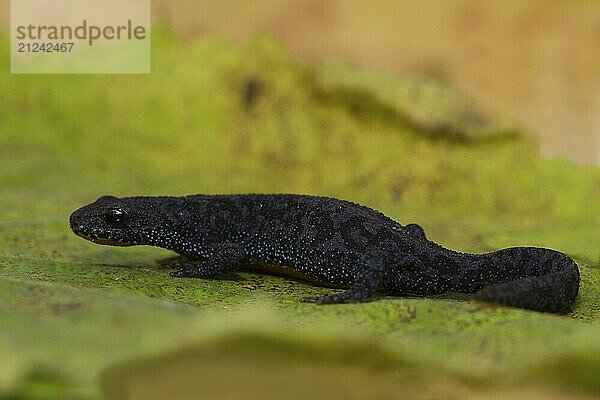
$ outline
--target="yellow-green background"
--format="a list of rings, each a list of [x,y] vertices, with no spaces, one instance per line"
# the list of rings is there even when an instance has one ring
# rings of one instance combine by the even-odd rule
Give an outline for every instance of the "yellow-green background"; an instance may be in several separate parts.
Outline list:
[[[564,160],[540,160],[537,147],[514,122],[491,116],[445,83],[435,79],[378,72],[338,63],[300,63],[289,57],[272,38],[259,36],[238,46],[219,39],[182,40],[160,26],[153,30],[152,75],[0,75],[0,395],[10,398],[98,398],[102,393],[118,399],[203,392],[205,396],[244,398],[454,398],[593,398],[600,395],[600,302],[600,171],[595,167],[575,166]],[[167,268],[154,262],[170,255],[158,249],[100,247],[76,237],[68,230],[68,213],[101,195],[142,195],[246,192],[291,192],[335,196],[372,206],[403,223],[418,222],[433,240],[462,251],[489,251],[507,246],[528,245],[552,247],[566,252],[580,264],[582,275],[581,294],[571,312],[561,316],[476,304],[463,297],[377,299],[367,304],[323,306],[298,303],[297,298],[329,291],[285,278],[243,274],[232,280],[173,279]],[[8,65],[8,40],[0,38],[0,63]],[[244,101],[248,84],[258,88],[251,102]]]

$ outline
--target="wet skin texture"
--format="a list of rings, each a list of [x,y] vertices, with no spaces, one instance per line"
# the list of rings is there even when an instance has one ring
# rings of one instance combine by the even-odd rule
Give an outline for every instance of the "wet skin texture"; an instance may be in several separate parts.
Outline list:
[[[403,225],[370,208],[346,201],[322,197],[283,194],[265,195],[197,195],[182,197],[139,197],[117,198],[107,195],[77,210],[70,217],[71,227],[76,234],[96,243],[114,245],[150,245],[172,250],[185,257],[183,262],[172,264],[177,270],[171,274],[178,277],[214,278],[242,269],[251,268],[277,272],[325,286],[348,289],[342,292],[303,300],[318,303],[349,303],[365,301],[374,294],[409,295],[427,295],[451,292],[474,293],[475,300],[548,312],[560,312],[569,309],[577,296],[579,285],[579,270],[574,261],[562,253],[548,249],[528,247],[516,247],[485,254],[469,254],[454,252],[427,239],[422,228],[415,224]]]

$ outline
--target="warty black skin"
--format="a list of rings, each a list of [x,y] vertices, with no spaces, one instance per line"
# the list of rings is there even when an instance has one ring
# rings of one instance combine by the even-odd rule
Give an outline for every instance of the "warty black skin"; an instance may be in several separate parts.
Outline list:
[[[370,208],[346,201],[323,197],[283,194],[249,194],[245,195],[196,195],[181,197],[121,197],[103,196],[93,203],[76,210],[70,217],[71,228],[77,235],[97,243],[113,245],[150,245],[172,250],[185,257],[186,261],[174,264],[177,269],[172,276],[183,277],[214,278],[244,268],[252,268],[278,272],[325,286],[348,289],[342,292],[303,300],[318,303],[346,303],[361,302],[376,294],[406,295],[410,294],[427,295],[451,292],[474,293],[476,300],[546,312],[560,312],[570,309],[577,295],[579,286],[579,271],[575,262],[563,253],[549,249],[529,247],[515,247],[484,254],[470,254],[454,252],[427,239],[422,228],[415,224],[403,225]]]

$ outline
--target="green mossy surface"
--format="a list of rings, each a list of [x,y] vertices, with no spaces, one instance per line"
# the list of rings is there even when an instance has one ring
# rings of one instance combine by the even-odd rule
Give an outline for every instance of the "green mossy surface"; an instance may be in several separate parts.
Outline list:
[[[9,398],[98,398],[101,388],[115,399],[129,393],[161,393],[154,384],[176,385],[184,393],[200,381],[209,395],[233,387],[230,379],[202,381],[214,364],[232,374],[249,396],[281,398],[281,392],[264,393],[235,366],[277,375],[277,381],[293,386],[297,376],[316,379],[309,371],[319,371],[321,393],[334,393],[344,383],[357,396],[428,398],[446,397],[499,398],[499,392],[525,398],[592,398],[600,395],[597,376],[600,361],[600,170],[557,160],[540,160],[536,147],[503,122],[482,113],[443,83],[360,70],[345,65],[306,66],[294,62],[269,38],[259,38],[241,47],[210,39],[188,43],[159,30],[154,33],[152,75],[0,75],[0,394]],[[578,261],[582,274],[581,294],[572,312],[562,316],[486,306],[455,295],[436,298],[387,298],[356,305],[319,306],[297,302],[298,298],[330,291],[286,278],[243,273],[221,280],[173,279],[158,261],[172,254],[159,249],[99,247],[74,236],[67,227],[70,211],[103,195],[142,195],[244,192],[285,192],[318,194],[350,199],[376,208],[401,222],[422,224],[431,239],[457,250],[478,252],[519,245],[545,246],[562,250]],[[0,62],[8,63],[8,42],[0,39]],[[196,372],[191,380],[177,380],[182,368]],[[375,385],[381,392],[364,392]]]

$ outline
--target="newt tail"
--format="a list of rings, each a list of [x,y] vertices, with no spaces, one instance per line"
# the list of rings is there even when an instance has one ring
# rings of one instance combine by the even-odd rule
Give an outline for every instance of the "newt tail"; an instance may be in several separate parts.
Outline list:
[[[568,310],[574,302],[578,293],[580,278],[579,270],[576,263],[563,253],[548,249],[526,247],[524,248],[510,248],[491,253],[489,257],[495,266],[513,266],[513,270],[520,271],[514,280],[484,287],[476,292],[474,296],[475,300],[546,312],[560,312]]]

